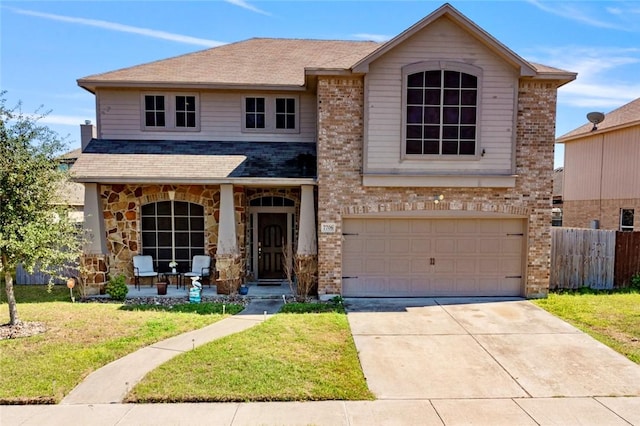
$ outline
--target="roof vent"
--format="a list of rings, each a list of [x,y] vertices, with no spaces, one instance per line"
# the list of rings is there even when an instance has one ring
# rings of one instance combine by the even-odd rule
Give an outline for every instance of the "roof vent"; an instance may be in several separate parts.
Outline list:
[[[605,117],[605,115],[601,112],[591,112],[587,114],[587,120],[593,124],[591,131],[593,131],[597,130],[597,125],[603,121],[604,121]]]

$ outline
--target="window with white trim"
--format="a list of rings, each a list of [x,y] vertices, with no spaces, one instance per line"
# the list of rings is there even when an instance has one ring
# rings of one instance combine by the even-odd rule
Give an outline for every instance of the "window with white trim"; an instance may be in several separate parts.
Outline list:
[[[165,131],[169,130],[180,131],[199,131],[199,97],[195,94],[142,94],[142,101],[143,107],[142,130],[158,130]]]
[[[295,105],[296,103],[294,98],[276,98],[275,103],[276,101],[275,119],[276,117],[276,129],[296,129],[296,114]]]
[[[620,209],[620,231],[634,231],[634,209]]]
[[[480,70],[465,64],[437,62],[429,62],[405,67],[403,82],[403,153],[406,158],[435,157],[461,158],[476,157],[478,153],[478,122]]]
[[[297,96],[248,96],[243,98],[242,109],[243,116],[242,127],[242,132],[286,133],[295,133],[299,132],[299,109]]]
[[[145,113],[145,127],[165,127],[165,97],[160,95],[147,95],[144,97]]]

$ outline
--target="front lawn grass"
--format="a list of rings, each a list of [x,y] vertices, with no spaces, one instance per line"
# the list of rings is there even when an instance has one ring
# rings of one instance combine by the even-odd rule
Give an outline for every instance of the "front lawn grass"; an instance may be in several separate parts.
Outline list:
[[[45,286],[30,286],[14,286],[20,320],[28,322],[43,322],[47,329],[46,333],[24,338],[0,340],[0,403],[57,403],[89,373],[106,364],[147,345],[181,333],[206,326],[223,318],[222,314],[211,314],[203,315],[196,313],[169,312],[137,310],[131,311],[121,309],[122,303],[71,303],[67,286],[55,286],[50,294]],[[8,322],[9,316],[5,290],[3,285],[0,289],[0,324]]]
[[[571,293],[550,293],[548,298],[534,301],[537,305],[563,319],[637,363],[640,364],[640,293],[636,292],[604,293],[588,293],[575,292]]]
[[[331,312],[315,313],[279,313],[263,323],[246,331],[217,340],[174,358],[149,374],[133,389],[126,401],[132,402],[276,401],[333,400],[369,400],[375,398],[367,388],[345,313],[340,313],[340,306],[318,308],[305,304],[286,304],[294,312],[306,312],[327,309]]]

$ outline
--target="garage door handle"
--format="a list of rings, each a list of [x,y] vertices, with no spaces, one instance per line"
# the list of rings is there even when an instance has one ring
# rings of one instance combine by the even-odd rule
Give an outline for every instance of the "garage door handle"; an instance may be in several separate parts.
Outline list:
[[[359,277],[355,276],[343,276],[342,279],[356,279]]]
[[[523,277],[521,276],[505,276],[505,278],[516,278],[520,279]]]
[[[342,233],[343,236],[357,236],[360,234],[356,233]]]
[[[524,236],[524,234],[522,233],[508,233],[505,235],[510,236]]]

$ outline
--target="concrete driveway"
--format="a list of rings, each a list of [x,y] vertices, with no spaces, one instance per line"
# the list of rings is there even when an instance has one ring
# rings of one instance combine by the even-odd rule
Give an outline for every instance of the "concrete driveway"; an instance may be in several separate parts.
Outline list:
[[[346,299],[348,318],[368,386],[379,400],[429,400],[427,411],[433,411],[446,424],[465,423],[466,416],[495,424],[640,424],[640,367],[577,329],[525,300],[500,298],[436,298],[432,299]]]

